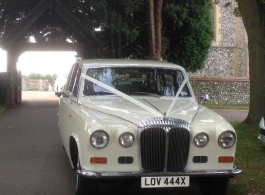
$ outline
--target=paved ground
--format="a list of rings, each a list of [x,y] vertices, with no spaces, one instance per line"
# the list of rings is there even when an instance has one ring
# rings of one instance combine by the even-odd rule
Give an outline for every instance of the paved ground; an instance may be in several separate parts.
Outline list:
[[[68,159],[63,150],[57,125],[58,98],[50,93],[43,94],[33,93],[23,94],[23,104],[13,109],[8,109],[0,119],[0,195],[52,195],[61,194],[63,195],[74,194],[75,174],[69,165]]]
[[[63,149],[57,125],[58,99],[53,93],[41,92],[23,92],[23,103],[15,108],[7,110],[0,118],[0,195],[74,195],[75,181],[76,177],[75,172],[71,168],[67,157]],[[192,184],[192,189],[176,189],[162,190],[158,189],[148,190],[142,190],[135,184],[127,186],[123,186],[116,184],[110,185],[100,184],[99,189],[99,195],[108,194],[108,195],[129,194],[127,193],[135,194],[178,195],[176,194],[191,195],[199,195],[200,193],[197,185]],[[216,110],[231,121],[238,120],[243,121],[246,116],[247,112],[238,110],[236,111]]]
[[[230,122],[236,122],[234,121],[240,122],[245,121],[243,120],[247,117],[248,111],[249,110],[239,109],[212,109],[216,112],[222,116],[227,120]]]

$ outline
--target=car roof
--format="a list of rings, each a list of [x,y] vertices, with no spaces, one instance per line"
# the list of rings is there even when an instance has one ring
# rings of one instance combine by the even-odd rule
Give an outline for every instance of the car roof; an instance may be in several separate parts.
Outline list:
[[[178,65],[171,63],[163,61],[142,60],[130,59],[84,59],[82,60],[78,60],[77,63],[83,65],[85,69],[86,68],[96,67],[119,66],[125,66],[144,67],[142,66],[149,67],[161,67],[168,68],[179,69],[185,72],[185,69],[182,67]]]

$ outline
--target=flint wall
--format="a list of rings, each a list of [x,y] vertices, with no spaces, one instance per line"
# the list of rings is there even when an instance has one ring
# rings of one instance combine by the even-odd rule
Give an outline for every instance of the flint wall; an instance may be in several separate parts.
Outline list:
[[[208,103],[217,104],[249,104],[249,99],[250,87],[249,78],[247,77],[199,77],[191,76],[190,79],[191,84],[193,89],[193,91],[198,101],[200,102],[202,96],[206,94],[208,94],[210,98],[210,102]]]

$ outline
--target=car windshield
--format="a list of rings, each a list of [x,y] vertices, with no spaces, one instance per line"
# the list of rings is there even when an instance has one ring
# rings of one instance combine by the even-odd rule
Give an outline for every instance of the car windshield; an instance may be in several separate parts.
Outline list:
[[[183,73],[179,70],[174,69],[154,68],[125,67],[105,67],[103,68],[94,68],[88,69],[86,74],[91,77],[109,86],[126,94],[131,96],[135,95],[140,96],[152,96],[156,97],[165,96],[175,96],[179,89],[184,79]],[[87,96],[92,95],[114,95],[111,92],[96,84],[91,82],[92,81],[85,80],[83,94]],[[186,97],[190,97],[191,95],[187,83],[182,89],[179,96]]]

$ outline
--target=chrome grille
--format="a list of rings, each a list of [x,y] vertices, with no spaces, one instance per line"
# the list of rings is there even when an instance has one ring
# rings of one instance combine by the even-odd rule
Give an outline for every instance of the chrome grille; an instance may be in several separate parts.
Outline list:
[[[183,128],[171,128],[169,132],[169,143],[167,171],[173,172],[177,171],[182,170],[186,167],[188,156],[189,147],[190,139],[190,134],[188,130]]]
[[[164,170],[165,164],[164,160],[165,154],[165,149],[166,143],[165,145],[166,137],[166,132],[161,128],[149,128],[142,131],[141,136],[141,158],[144,165],[144,169],[147,170],[151,170],[157,172]]]
[[[190,138],[189,125],[188,123],[182,120],[169,118],[156,118],[154,119],[150,119],[146,121],[141,123],[139,127],[140,135],[140,145],[141,161],[142,167],[144,171],[163,172],[165,171],[174,172],[183,170],[186,167],[189,149]]]

